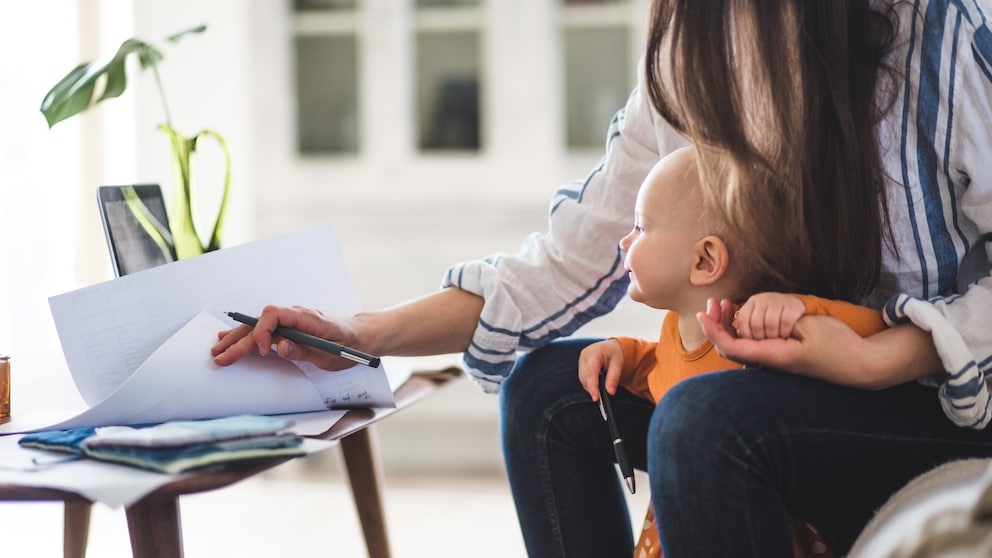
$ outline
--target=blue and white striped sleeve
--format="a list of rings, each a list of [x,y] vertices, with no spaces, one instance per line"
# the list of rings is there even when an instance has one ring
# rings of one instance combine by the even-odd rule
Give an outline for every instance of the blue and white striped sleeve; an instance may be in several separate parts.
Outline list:
[[[931,333],[946,373],[942,375],[923,378],[921,382],[938,388],[939,401],[946,416],[959,426],[980,429],[986,428],[992,418],[990,406],[992,401],[987,383],[992,362],[992,357],[984,356],[989,354],[988,335],[992,328],[987,317],[969,316],[970,310],[975,305],[953,304],[961,297],[952,297],[924,300],[903,294],[891,299],[884,309],[883,316],[888,325],[911,322],[922,329]],[[990,292],[987,285],[973,293],[989,298]],[[974,338],[981,332],[985,332],[985,338],[976,343]],[[986,311],[992,307],[992,300],[986,300],[984,304]],[[976,327],[971,336],[966,334],[969,327]]]
[[[992,368],[992,248],[988,242],[992,236],[992,32],[986,19],[990,6],[987,0],[929,0],[919,18],[919,91],[915,109],[904,120],[904,137],[915,137],[916,152],[904,157],[904,165],[918,174],[919,188],[906,188],[907,204],[915,206],[910,215],[915,240],[902,242],[901,258],[920,258],[924,275],[922,293],[897,295],[887,302],[884,314],[890,324],[910,322],[931,333],[946,373],[924,380],[939,387],[938,396],[945,414],[958,426],[982,429],[992,421],[992,412],[988,382]]]
[[[539,347],[556,338],[568,335],[593,318],[611,311],[626,293],[627,280],[617,242],[632,226],[635,197],[641,182],[660,155],[684,143],[651,108],[644,89],[640,87],[631,94],[625,107],[616,114],[609,125],[604,157],[585,179],[566,184],[554,193],[549,208],[547,232],[530,234],[517,253],[493,255],[487,258],[458,264],[449,269],[442,282],[442,287],[456,287],[483,296],[485,303],[473,339],[463,358],[468,373],[486,392],[497,393],[501,382],[511,373],[517,353]]]

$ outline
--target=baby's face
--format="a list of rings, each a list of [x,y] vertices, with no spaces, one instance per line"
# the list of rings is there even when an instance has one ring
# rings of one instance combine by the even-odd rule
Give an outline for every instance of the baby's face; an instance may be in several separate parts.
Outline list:
[[[694,260],[693,245],[706,234],[701,220],[702,202],[693,148],[685,148],[675,152],[663,159],[653,168],[639,190],[635,208],[635,226],[620,242],[620,247],[625,253],[625,268],[630,279],[628,294],[633,300],[655,307],[677,310],[688,297],[690,287],[689,276]]]

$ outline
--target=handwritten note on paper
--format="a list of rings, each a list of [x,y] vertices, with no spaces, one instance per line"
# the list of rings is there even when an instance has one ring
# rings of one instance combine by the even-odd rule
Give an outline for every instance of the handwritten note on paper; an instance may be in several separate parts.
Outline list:
[[[359,407],[395,407],[390,380],[381,363],[379,369],[383,374],[370,374],[365,372],[368,366],[358,365],[346,370],[335,372],[326,371],[306,362],[299,362],[298,366],[309,379],[313,386],[320,394],[327,409],[345,409]]]
[[[203,310],[215,318],[230,310],[257,315],[266,304],[299,305],[318,309],[328,315],[352,315],[361,308],[333,227],[325,224],[160,266],[51,298],[50,305],[72,378],[85,402],[92,407],[115,392],[164,344]],[[383,370],[357,366],[341,374],[340,380],[319,386],[319,399],[370,396],[370,405],[394,405]],[[206,347],[197,348],[197,357],[209,360],[208,348],[216,338],[216,332],[237,325],[227,320],[213,324]],[[219,391],[212,395],[217,399],[227,399],[231,392]],[[326,393],[327,388],[343,392]]]

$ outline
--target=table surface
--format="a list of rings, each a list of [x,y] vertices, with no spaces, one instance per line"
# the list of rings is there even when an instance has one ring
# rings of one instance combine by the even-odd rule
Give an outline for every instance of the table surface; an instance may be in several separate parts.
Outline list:
[[[450,368],[428,374],[413,374],[394,394],[396,402],[396,408],[351,409],[327,431],[313,438],[336,441],[365,428],[419,401],[459,375],[458,368]],[[286,462],[293,457],[276,457],[230,463],[198,472],[187,473],[184,477],[161,486],[139,501],[146,502],[151,500],[172,499],[182,495],[208,491],[225,487]],[[54,488],[25,486],[0,483],[0,500],[15,501],[47,501],[90,502],[87,498],[71,492]]]

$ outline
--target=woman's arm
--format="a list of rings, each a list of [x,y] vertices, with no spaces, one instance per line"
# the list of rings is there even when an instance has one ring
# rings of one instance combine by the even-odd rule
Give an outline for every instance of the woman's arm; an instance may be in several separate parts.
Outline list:
[[[277,326],[289,327],[378,355],[427,355],[464,351],[469,344],[479,319],[483,303],[482,298],[459,289],[448,288],[385,310],[360,313],[350,318],[329,318],[316,311],[298,307],[289,308],[269,306],[264,309],[254,330],[244,326],[220,333],[218,342],[211,350],[216,365],[227,366],[256,351],[266,355],[275,341],[278,354],[287,359],[307,361],[328,370],[338,370],[354,365],[350,361],[283,339],[273,337],[272,333]]]
[[[467,349],[477,326],[483,305],[483,299],[479,296],[457,288],[446,288],[439,291],[381,311],[359,313],[354,319],[362,338],[367,340],[374,354],[405,356],[416,356],[462,352]]]
[[[863,389],[882,389],[943,371],[943,367],[930,333],[910,324],[897,325],[866,337],[861,337],[841,321],[829,316],[803,316],[797,323],[791,338],[755,340],[737,338],[735,330],[730,326],[733,315],[733,308],[729,301],[718,302],[712,299],[707,306],[707,311],[697,316],[704,331],[722,356],[742,363],[762,365],[789,372],[818,378],[835,383]]]

